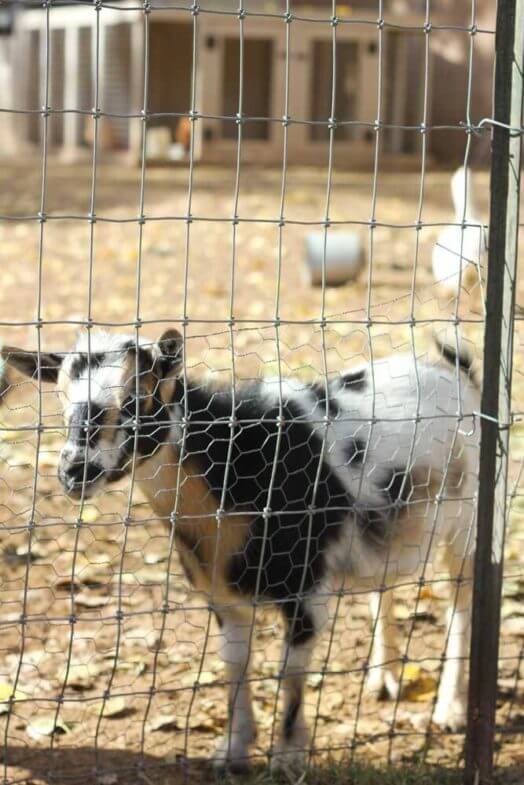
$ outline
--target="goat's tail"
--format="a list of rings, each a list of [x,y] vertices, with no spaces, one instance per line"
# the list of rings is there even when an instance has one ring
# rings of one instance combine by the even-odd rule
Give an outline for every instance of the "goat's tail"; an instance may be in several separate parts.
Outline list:
[[[480,389],[481,383],[481,368],[473,355],[464,345],[463,341],[459,336],[459,345],[458,349],[451,341],[443,341],[434,332],[433,339],[436,347],[442,359],[454,367],[459,367],[468,377],[475,386]]]

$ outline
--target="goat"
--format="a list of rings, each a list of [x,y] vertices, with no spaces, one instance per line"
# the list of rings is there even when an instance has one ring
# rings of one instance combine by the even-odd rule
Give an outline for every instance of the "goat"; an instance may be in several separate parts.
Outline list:
[[[440,233],[432,253],[432,267],[435,279],[451,297],[458,298],[461,290],[469,294],[474,293],[475,305],[479,308],[481,293],[481,283],[485,278],[487,258],[487,238],[476,202],[473,186],[473,176],[469,168],[461,167],[455,171],[451,180],[451,191],[455,214],[455,224],[444,228]]]
[[[155,343],[94,331],[80,338],[70,354],[37,353],[4,346],[5,361],[26,375],[57,384],[63,407],[67,437],[60,455],[58,477],[70,496],[88,498],[132,471],[158,517],[171,523],[181,562],[192,585],[206,597],[221,630],[221,648],[229,690],[229,727],[215,754],[215,764],[237,770],[245,765],[256,732],[247,673],[253,608],[262,601],[277,604],[284,617],[286,636],[282,665],[283,718],[278,743],[272,754],[272,766],[300,766],[309,745],[303,707],[304,680],[315,639],[327,617],[327,598],[338,579],[373,592],[371,604],[376,636],[368,665],[368,688],[398,696],[401,664],[392,613],[395,580],[424,576],[424,564],[433,562],[439,545],[454,586],[448,612],[445,659],[433,719],[442,726],[458,728],[466,721],[465,670],[470,622],[473,533],[477,470],[479,393],[467,372],[469,363],[446,349],[437,365],[402,354],[347,372],[321,385],[271,378],[236,388],[208,387],[185,377],[182,336],[171,328]]]

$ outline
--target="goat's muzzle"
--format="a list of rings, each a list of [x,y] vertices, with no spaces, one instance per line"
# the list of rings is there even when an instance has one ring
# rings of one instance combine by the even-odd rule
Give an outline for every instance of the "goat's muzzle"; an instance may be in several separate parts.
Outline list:
[[[86,463],[82,456],[78,456],[72,459],[67,456],[62,456],[59,463],[58,472],[58,477],[67,494],[73,498],[78,499],[82,497],[88,498],[94,495],[96,486],[104,474],[104,469],[98,464],[91,462]]]

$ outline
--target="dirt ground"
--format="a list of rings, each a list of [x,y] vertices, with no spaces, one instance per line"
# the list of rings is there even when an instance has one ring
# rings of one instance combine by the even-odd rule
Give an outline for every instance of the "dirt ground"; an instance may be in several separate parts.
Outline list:
[[[281,229],[278,225],[282,182],[278,170],[243,169],[234,226],[234,171],[197,167],[189,205],[187,170],[153,168],[146,176],[143,226],[138,227],[140,173],[117,164],[99,167],[93,223],[89,224],[91,167],[69,167],[50,159],[41,225],[41,176],[35,161],[4,165],[0,205],[0,340],[25,347],[36,346],[38,327],[44,348],[63,350],[70,346],[79,322],[88,318],[117,330],[131,330],[139,317],[143,334],[156,338],[167,322],[187,318],[188,369],[193,377],[231,378],[245,379],[278,373],[278,341],[283,375],[320,376],[325,360],[330,374],[374,356],[415,349],[421,356],[429,345],[432,328],[443,327],[453,314],[449,303],[432,279],[429,256],[442,222],[451,220],[448,173],[427,174],[418,231],[420,177],[416,174],[380,174],[374,215],[371,175],[336,173],[328,212],[334,231],[350,228],[363,238],[370,262],[357,282],[321,292],[303,280],[304,240],[309,231],[320,230],[326,215],[326,172],[320,168],[289,170]],[[225,726],[227,713],[222,665],[217,655],[217,628],[199,597],[192,594],[165,532],[137,492],[124,485],[85,506],[79,522],[78,508],[62,494],[55,472],[61,441],[56,394],[45,389],[41,397],[43,429],[35,481],[39,400],[35,386],[19,381],[3,407],[0,437],[0,731],[3,735],[3,772],[6,783],[136,784],[211,779],[205,761]],[[461,762],[463,735],[442,733],[429,722],[443,652],[445,583],[437,571],[416,608],[413,585],[398,593],[394,614],[407,646],[406,694],[397,705],[362,694],[363,673],[371,636],[365,596],[344,596],[316,653],[308,679],[307,708],[318,758],[352,756],[375,763],[420,760],[452,768]],[[507,543],[500,674],[498,765],[513,772],[524,766],[524,487],[524,425],[514,426],[511,460],[511,512]],[[280,621],[269,609],[257,608],[251,676],[260,731],[254,761],[264,765],[277,720]],[[520,322],[515,340],[514,412],[524,409],[524,322]],[[460,311],[471,350],[481,357],[482,318],[463,304]],[[479,201],[487,218],[488,175],[475,175]],[[516,299],[524,304],[524,277],[521,273]],[[7,701],[15,684],[16,690],[10,712]],[[128,504],[131,524],[122,522]]]

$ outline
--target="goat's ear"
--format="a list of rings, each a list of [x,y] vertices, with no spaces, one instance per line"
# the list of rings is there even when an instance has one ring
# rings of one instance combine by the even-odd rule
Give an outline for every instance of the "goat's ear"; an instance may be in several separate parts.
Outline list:
[[[40,360],[41,380],[45,382],[53,383],[57,382],[60,368],[63,360],[63,356],[56,353],[49,353],[32,351],[28,351],[14,347],[8,346],[3,346],[1,350],[2,357],[8,366],[11,366],[24,375],[31,378],[38,379],[38,369]]]
[[[157,354],[160,371],[160,375],[163,379],[167,376],[173,377],[179,375],[182,367],[183,359],[183,340],[182,336],[177,330],[172,328],[164,332],[158,341],[157,346]]]

